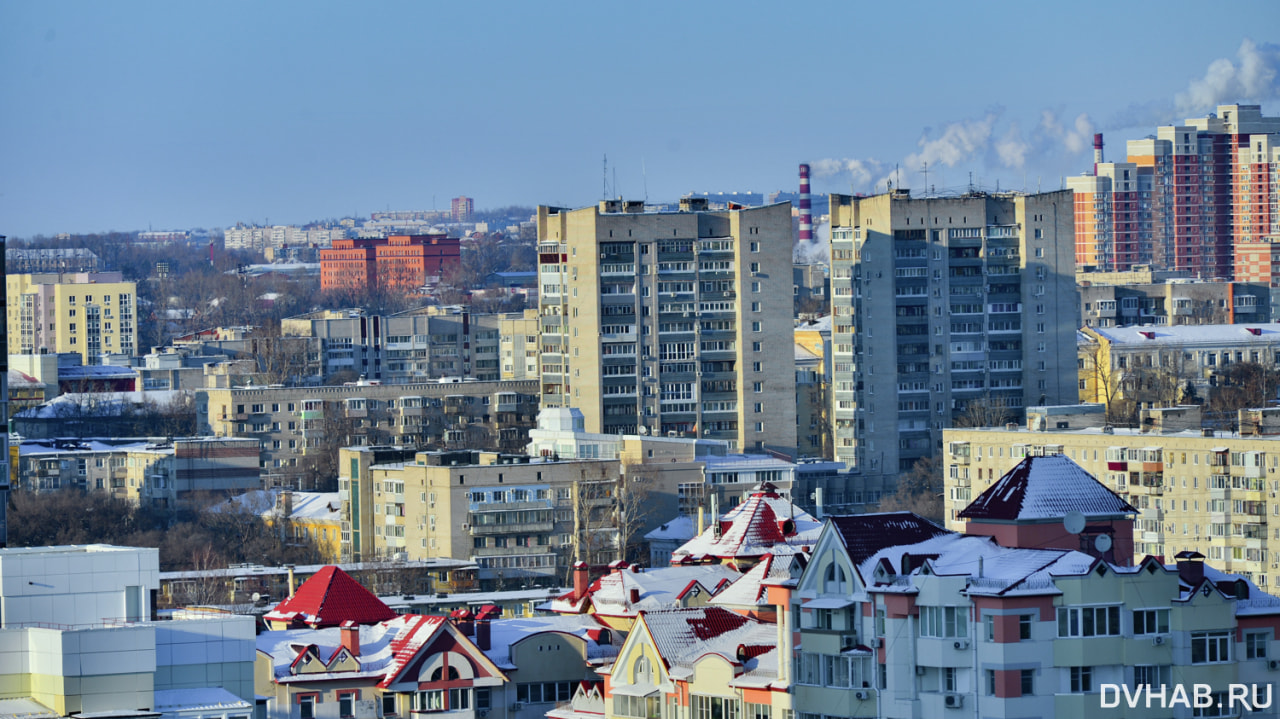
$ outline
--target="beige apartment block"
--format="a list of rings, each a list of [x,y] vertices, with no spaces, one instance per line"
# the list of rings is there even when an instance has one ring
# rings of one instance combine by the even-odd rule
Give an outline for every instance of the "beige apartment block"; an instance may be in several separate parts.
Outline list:
[[[561,582],[576,559],[602,564],[617,558],[618,530],[613,527],[615,510],[626,506],[626,499],[617,496],[621,464],[616,460],[571,460],[557,461],[485,452],[461,451],[402,453],[398,458],[373,448],[343,448],[338,489],[343,500],[342,555],[351,561],[369,561],[375,558],[421,559],[429,556],[474,561],[482,584],[494,588],[537,580]]]
[[[6,317],[9,352],[16,354],[79,353],[85,365],[98,365],[102,354],[134,355],[137,350],[136,299],[136,283],[124,281],[120,272],[64,273],[9,275],[6,279]]]
[[[912,198],[908,189],[871,197],[831,196],[831,280],[832,286],[831,377],[835,459],[867,475],[893,478],[922,458],[935,454],[944,429],[969,414],[982,421],[993,415],[1019,416],[1026,405],[1076,402],[1076,336],[1079,320],[1074,271],[1072,194],[1068,191],[1032,195],[971,193],[960,197]]]
[[[947,429],[945,433],[947,527],[962,532],[965,523],[956,514],[1024,457],[1045,454],[1065,454],[1139,510],[1134,533],[1134,562],[1146,555],[1172,557],[1183,551],[1199,551],[1223,571],[1242,574],[1269,591],[1280,583],[1280,434],[1251,436],[1201,430],[1199,406],[1144,410],[1142,430],[1105,427],[1101,405],[1091,405],[1093,412],[1080,412],[1080,407],[1045,407],[1028,409],[1032,426],[1046,428],[1036,432],[1019,425],[1003,429]]]
[[[472,314],[459,307],[430,307],[387,316],[368,315],[359,309],[317,311],[282,321],[282,334],[319,339],[320,371],[325,377],[342,370],[349,370],[364,378],[390,384],[410,384],[443,377],[470,377],[482,380],[533,379],[537,378],[538,328],[537,310],[530,310],[520,313]]]
[[[642,202],[607,201],[579,210],[539,207],[538,217],[541,336],[542,407],[580,407],[586,420],[586,432],[698,437],[728,441],[736,451],[771,449],[793,454],[796,447],[795,383],[792,344],[792,234],[789,204],[709,212],[703,199],[685,198],[677,212],[647,212]]]
[[[519,450],[527,441],[527,430],[536,425],[537,389],[534,380],[502,381],[469,381],[459,380],[397,385],[362,382],[340,386],[207,388],[197,391],[197,431],[219,437],[251,437],[260,441],[264,484],[271,486],[295,473],[309,452],[335,451],[342,446],[388,445],[462,447],[493,446]]]

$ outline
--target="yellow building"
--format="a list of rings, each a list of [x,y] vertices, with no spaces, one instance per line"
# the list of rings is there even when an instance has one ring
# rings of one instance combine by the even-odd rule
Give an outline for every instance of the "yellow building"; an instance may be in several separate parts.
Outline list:
[[[124,281],[120,272],[99,273],[64,273],[11,275],[6,278],[6,323],[10,352],[16,354],[79,353],[85,365],[99,364],[102,354],[134,355],[137,350],[136,283]]]
[[[947,528],[962,532],[965,526],[956,515],[1026,455],[1065,454],[1140,511],[1134,527],[1134,560],[1149,554],[1170,558],[1183,551],[1198,551],[1224,571],[1244,575],[1266,590],[1280,585],[1280,539],[1267,526],[1280,521],[1280,434],[1275,433],[1276,410],[1244,412],[1247,431],[1272,432],[1250,436],[1200,429],[1200,407],[1188,406],[1142,411],[1141,430],[1104,426],[1101,406],[1028,408],[1029,426],[1006,429],[946,429],[944,436]]]

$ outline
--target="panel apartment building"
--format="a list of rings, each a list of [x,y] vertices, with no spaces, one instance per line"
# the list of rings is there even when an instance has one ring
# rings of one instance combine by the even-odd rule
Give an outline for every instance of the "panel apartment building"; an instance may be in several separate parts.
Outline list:
[[[528,441],[527,431],[536,424],[537,390],[534,380],[492,382],[466,381],[387,385],[366,382],[337,386],[307,387],[245,387],[201,389],[196,392],[198,433],[220,437],[252,437],[260,441],[264,485],[288,484],[309,453],[336,451],[335,446],[384,445],[470,447],[492,445],[510,449],[521,449]],[[326,437],[326,433],[340,433],[342,438]]]
[[[120,272],[64,273],[9,275],[6,279],[6,317],[10,351],[15,354],[80,353],[86,366],[98,364],[103,353],[133,355],[137,348],[136,301],[136,283],[124,281]]]
[[[646,433],[726,440],[737,450],[772,449],[794,454],[796,443],[795,384],[792,345],[792,238],[790,205],[784,204],[710,212],[702,198],[685,198],[677,212],[646,212],[642,202],[607,201],[580,210],[538,208],[542,395],[542,407],[580,407],[587,431],[614,434]]]
[[[870,197],[831,196],[832,372],[835,459],[870,476],[894,476],[941,447],[942,430],[967,413],[992,410],[1017,416],[1027,404],[1075,402],[1078,304],[1074,280],[1072,194],[1066,191],[1033,195],[973,193],[962,197],[912,199],[907,189]]]

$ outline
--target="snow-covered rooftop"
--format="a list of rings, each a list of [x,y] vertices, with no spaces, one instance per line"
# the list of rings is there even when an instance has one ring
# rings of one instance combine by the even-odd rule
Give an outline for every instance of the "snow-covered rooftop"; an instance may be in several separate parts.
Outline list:
[[[771,554],[791,554],[812,546],[821,534],[822,523],[777,493],[771,485],[765,485],[722,517],[717,525],[711,526],[673,552],[672,563],[707,558],[729,559],[736,558],[753,558]]]
[[[1089,473],[1065,455],[1027,456],[975,499],[959,514],[959,518],[980,521],[1030,521],[1059,520],[1070,512],[1077,511],[1089,518],[1115,517],[1133,514],[1138,511],[1098,481]]]
[[[1232,345],[1254,343],[1280,343],[1280,323],[1249,323],[1241,324],[1144,326],[1089,328],[1116,345],[1166,345],[1173,344],[1181,346],[1198,345]]]

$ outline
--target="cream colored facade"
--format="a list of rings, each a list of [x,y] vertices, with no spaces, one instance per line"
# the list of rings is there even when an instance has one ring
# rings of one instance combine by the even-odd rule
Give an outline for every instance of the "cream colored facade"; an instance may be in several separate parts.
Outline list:
[[[466,451],[416,453],[411,460],[373,463],[377,450],[349,447],[341,451],[339,491],[343,499],[343,559],[366,562],[376,557],[415,559],[439,556],[476,562],[480,581],[495,587],[506,581],[527,582],[531,577],[561,582],[581,549],[584,560],[602,564],[616,558],[616,531],[609,528],[616,504],[614,494],[620,478],[620,462],[611,460],[531,461],[525,457]]]
[[[644,212],[643,203],[615,201],[573,211],[541,206],[538,213],[541,337],[542,407],[580,407],[588,432],[688,436],[726,440],[737,450],[775,449],[792,454],[796,446],[794,359],[788,348],[792,345],[791,218],[789,204],[715,212],[705,211],[705,201],[682,200],[680,212]]]
[[[957,513],[1028,454],[1065,454],[1141,511],[1135,521],[1135,561],[1147,554],[1169,558],[1184,550],[1198,551],[1223,571],[1242,574],[1269,591],[1280,585],[1280,454],[1280,436],[1203,436],[1199,429],[1161,434],[1117,428],[1107,432],[1100,426],[1056,431],[1029,431],[1025,429],[947,429],[944,435],[947,528],[962,532],[964,523],[956,519]]]
[[[137,353],[136,283],[123,281],[121,272],[81,273],[11,275],[6,278],[6,316],[9,351],[15,354],[79,353],[85,365],[99,364],[103,353],[133,355]]]

